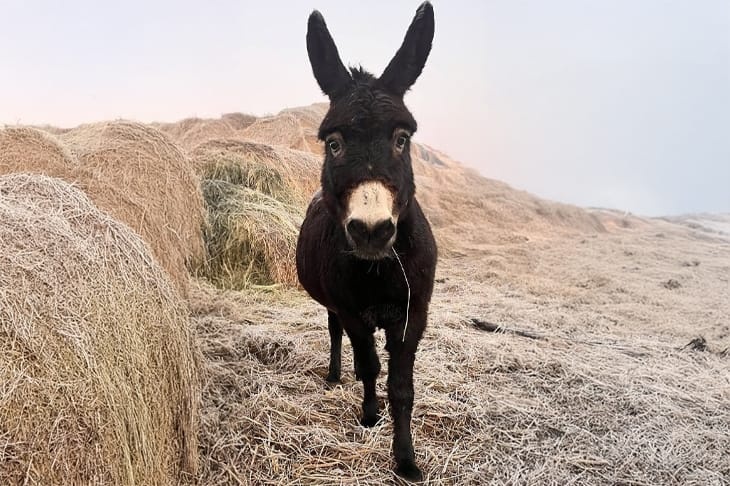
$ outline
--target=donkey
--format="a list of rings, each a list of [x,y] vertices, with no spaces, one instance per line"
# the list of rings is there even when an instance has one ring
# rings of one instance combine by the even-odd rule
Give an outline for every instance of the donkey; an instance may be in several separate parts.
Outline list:
[[[422,474],[415,461],[410,425],[413,405],[413,369],[416,350],[426,326],[437,259],[437,248],[430,226],[415,197],[415,186],[410,155],[410,140],[416,129],[416,122],[403,101],[403,96],[420,75],[430,51],[434,32],[433,8],[427,1],[419,7],[400,48],[378,79],[361,68],[345,69],[322,15],[316,9],[308,19],[307,48],[314,75],[321,89],[330,98],[330,106],[317,135],[326,145],[320,188],[310,203],[298,239],[296,260],[299,281],[311,297],[327,308],[331,348],[327,382],[339,383],[341,372],[341,349],[343,329],[352,343],[356,378],[364,383],[361,425],[372,427],[380,420],[376,389],[380,363],[374,345],[375,328],[384,328],[389,355],[387,390],[394,426],[393,451],[397,474],[410,480],[422,480]]]

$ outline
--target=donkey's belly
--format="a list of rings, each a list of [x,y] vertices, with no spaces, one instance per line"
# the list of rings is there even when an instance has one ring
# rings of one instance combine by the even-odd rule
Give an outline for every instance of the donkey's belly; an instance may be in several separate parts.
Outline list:
[[[361,312],[359,316],[364,324],[369,328],[373,330],[377,328],[386,328],[405,321],[406,310],[405,303],[402,305],[392,304],[378,304],[367,307]]]
[[[297,242],[296,255],[296,263],[298,279],[303,288],[319,303],[332,310],[333,304],[329,300],[323,284],[323,280],[327,272],[326,265],[327,259],[332,257],[334,250],[331,246],[333,229],[329,218],[322,202],[319,191],[313,198],[307,210],[306,216],[302,224]]]

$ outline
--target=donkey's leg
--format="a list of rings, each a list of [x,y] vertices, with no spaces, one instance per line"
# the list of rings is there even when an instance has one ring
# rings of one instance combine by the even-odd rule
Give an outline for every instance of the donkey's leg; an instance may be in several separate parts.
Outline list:
[[[414,398],[413,377],[413,369],[416,350],[424,324],[413,322],[414,328],[420,327],[415,324],[421,324],[420,329],[410,329],[405,342],[402,342],[402,329],[397,326],[386,329],[387,349],[390,355],[388,365],[388,395],[394,426],[393,452],[396,463],[396,473],[401,476],[410,480],[417,481],[422,480],[422,473],[416,464],[410,425]]]
[[[341,356],[342,338],[343,330],[336,314],[328,310],[328,326],[330,338],[330,357],[328,373],[326,380],[329,383],[336,383],[340,382],[341,374]]]
[[[363,382],[364,396],[362,405],[363,415],[360,422],[364,427],[373,427],[380,419],[378,402],[376,396],[376,380],[381,368],[374,344],[374,337],[372,332],[365,330],[364,334],[356,334],[348,332],[352,345],[353,349],[356,378]]]

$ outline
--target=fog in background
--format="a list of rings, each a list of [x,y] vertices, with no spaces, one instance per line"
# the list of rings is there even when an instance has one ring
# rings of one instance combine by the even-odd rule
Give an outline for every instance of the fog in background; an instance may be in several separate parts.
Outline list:
[[[567,1],[434,1],[436,33],[430,61],[406,101],[419,122],[417,138],[491,177],[547,198],[585,206],[610,207],[645,215],[730,211],[730,1]],[[322,11],[345,63],[361,64],[378,75],[396,52],[418,2],[267,1],[166,2],[26,1],[0,1],[0,123],[71,125],[106,119],[126,118],[144,121],[173,121],[189,116],[212,117],[237,110],[260,115],[325,100],[312,76],[305,49],[306,20],[313,7]]]

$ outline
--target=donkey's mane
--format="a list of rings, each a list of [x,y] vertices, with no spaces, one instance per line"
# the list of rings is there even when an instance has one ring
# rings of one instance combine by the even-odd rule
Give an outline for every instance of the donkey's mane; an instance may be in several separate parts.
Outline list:
[[[330,108],[320,126],[318,136],[322,141],[330,133],[336,130],[352,133],[369,133],[377,129],[384,129],[390,131],[397,127],[404,127],[415,133],[417,127],[417,123],[403,102],[402,97],[389,93],[380,86],[379,80],[361,66],[351,66],[349,69],[352,79],[348,90],[340,96],[331,100]]]
[[[372,85],[377,79],[377,78],[361,66],[350,66],[349,69],[352,79],[358,84],[365,84]]]

